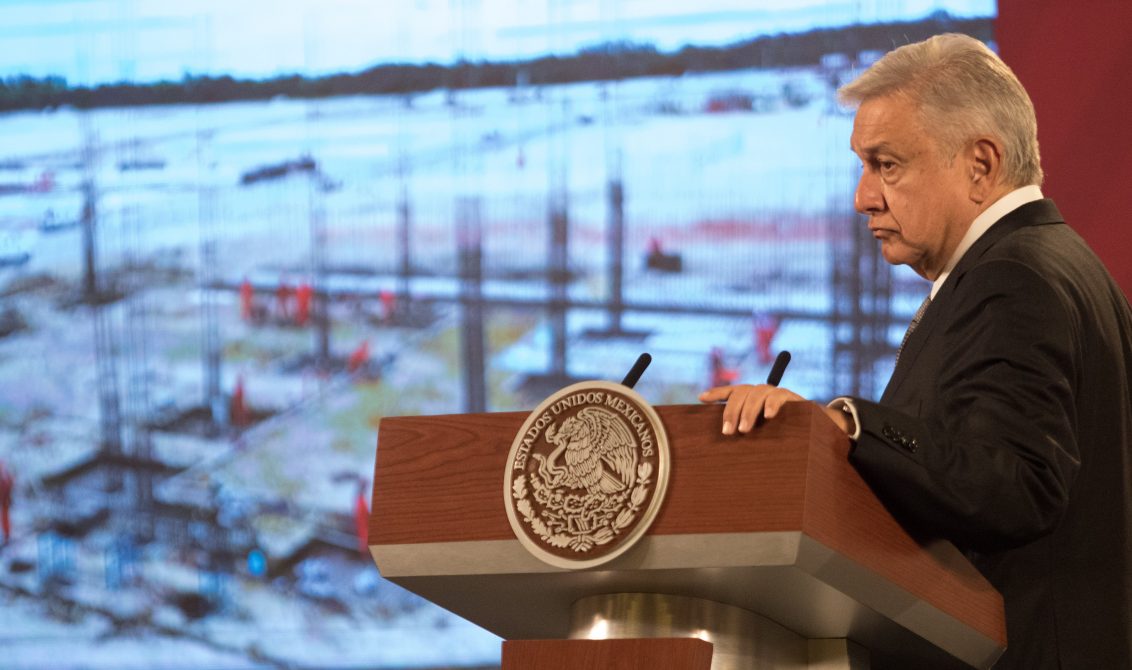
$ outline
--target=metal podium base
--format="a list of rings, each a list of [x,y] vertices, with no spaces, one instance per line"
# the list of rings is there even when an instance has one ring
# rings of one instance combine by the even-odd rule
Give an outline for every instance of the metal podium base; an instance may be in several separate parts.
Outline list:
[[[620,593],[589,596],[576,601],[572,608],[569,638],[574,639],[602,639],[695,637],[713,643],[712,670],[867,670],[869,666],[867,650],[845,639],[807,639],[766,618],[745,609],[697,598],[647,593]]]

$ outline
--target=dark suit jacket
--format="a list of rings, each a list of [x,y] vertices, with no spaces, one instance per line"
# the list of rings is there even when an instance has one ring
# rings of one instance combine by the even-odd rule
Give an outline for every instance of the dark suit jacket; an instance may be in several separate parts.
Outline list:
[[[1132,318],[1128,302],[1094,254],[1064,222],[1050,199],[1020,206],[990,228],[960,260],[908,340],[880,403],[855,400],[862,432],[849,458],[884,503],[914,533],[947,538],[960,547],[1005,597],[1009,648],[995,668],[1026,669],[1132,669]]]

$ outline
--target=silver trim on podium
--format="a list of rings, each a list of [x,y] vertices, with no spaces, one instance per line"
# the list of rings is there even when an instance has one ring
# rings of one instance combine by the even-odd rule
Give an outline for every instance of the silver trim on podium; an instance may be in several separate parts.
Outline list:
[[[845,640],[809,640],[767,618],[745,609],[699,598],[649,593],[617,593],[588,596],[580,599],[572,606],[569,639],[681,638],[694,637],[713,643],[712,670],[753,670],[776,669],[868,670],[867,651]]]

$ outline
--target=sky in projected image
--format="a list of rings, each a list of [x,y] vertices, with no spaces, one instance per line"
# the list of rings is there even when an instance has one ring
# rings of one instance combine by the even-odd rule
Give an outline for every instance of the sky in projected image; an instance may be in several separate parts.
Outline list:
[[[759,35],[849,24],[914,20],[942,10],[956,17],[993,16],[994,0],[862,0],[831,2],[812,0],[712,0],[690,3],[679,0],[546,0],[469,0],[279,0],[271,2],[128,0],[1,0],[0,75],[63,76],[74,86],[119,81],[156,81],[191,74],[226,74],[250,79],[292,73],[318,74],[362,69],[378,63],[514,59],[549,53],[569,53],[587,45],[626,40],[672,50],[686,44],[715,45]]]

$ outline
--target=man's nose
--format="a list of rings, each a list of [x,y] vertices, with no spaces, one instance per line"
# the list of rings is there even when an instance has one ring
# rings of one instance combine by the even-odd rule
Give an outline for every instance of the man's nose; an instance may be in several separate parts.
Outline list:
[[[854,205],[856,210],[862,214],[872,215],[880,213],[885,210],[886,205],[877,175],[871,173],[869,169],[864,169],[861,174],[854,197]]]

